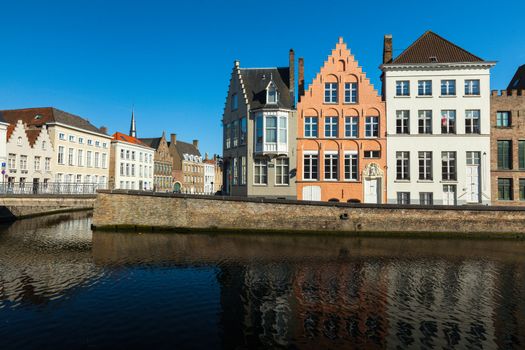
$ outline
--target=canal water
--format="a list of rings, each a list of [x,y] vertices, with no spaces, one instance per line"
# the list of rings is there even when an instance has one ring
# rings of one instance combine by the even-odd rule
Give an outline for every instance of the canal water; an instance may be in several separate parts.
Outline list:
[[[178,234],[90,232],[90,213],[74,213],[24,220],[0,227],[0,349],[247,349],[258,348],[337,349],[349,348],[368,349],[450,349],[525,349],[525,241],[394,239],[314,236]]]

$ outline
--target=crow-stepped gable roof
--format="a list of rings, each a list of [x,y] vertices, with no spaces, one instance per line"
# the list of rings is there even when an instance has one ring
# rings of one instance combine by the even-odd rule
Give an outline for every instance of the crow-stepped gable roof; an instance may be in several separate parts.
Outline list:
[[[414,64],[437,63],[452,63],[475,62],[486,62],[479,57],[474,55],[431,31],[427,31],[392,61],[392,64]]]

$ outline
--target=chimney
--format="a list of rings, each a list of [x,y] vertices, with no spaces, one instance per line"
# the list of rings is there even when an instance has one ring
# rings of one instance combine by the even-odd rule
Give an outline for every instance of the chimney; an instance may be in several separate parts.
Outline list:
[[[108,130],[107,127],[103,126],[102,127],[101,125],[100,130],[102,133],[107,135]]]
[[[290,48],[289,55],[289,82],[290,88],[289,86],[290,92],[291,100],[294,105],[295,105],[295,59],[294,50]]]
[[[209,160],[209,157],[207,152],[205,152],[205,160]]]
[[[392,35],[388,34],[384,36],[383,60],[383,64],[391,63],[393,58],[393,52]]]
[[[299,57],[298,62],[298,98],[299,102],[302,96],[303,96],[305,91],[304,80],[304,59]]]
[[[193,140],[193,144],[198,150],[198,146],[199,142],[198,140]]]
[[[170,143],[172,144],[176,144],[177,140],[176,142],[176,134],[171,133],[170,136]]]

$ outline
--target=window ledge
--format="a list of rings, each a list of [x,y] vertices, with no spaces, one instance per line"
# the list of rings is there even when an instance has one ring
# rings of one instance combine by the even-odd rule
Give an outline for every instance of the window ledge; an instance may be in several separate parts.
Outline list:
[[[434,180],[417,180],[417,183],[434,183]]]
[[[290,185],[288,184],[275,184],[275,187],[290,187]]]
[[[408,95],[395,95],[394,98],[409,98],[412,96]]]
[[[440,95],[439,98],[457,98],[457,95]]]
[[[323,102],[323,104],[328,105],[336,105],[339,103],[337,102]]]
[[[440,183],[449,184],[458,184],[458,181],[456,180],[441,180]]]
[[[482,96],[478,94],[479,95],[463,95],[464,98],[478,98]]]
[[[431,95],[417,95],[416,98],[432,98],[435,96]]]
[[[356,105],[359,103],[357,102],[345,102],[342,104],[347,105]]]
[[[395,183],[409,183],[412,181],[408,180],[394,180]]]

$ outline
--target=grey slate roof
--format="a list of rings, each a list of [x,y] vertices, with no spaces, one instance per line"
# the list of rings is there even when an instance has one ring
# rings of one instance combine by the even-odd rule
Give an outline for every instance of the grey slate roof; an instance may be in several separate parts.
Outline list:
[[[148,146],[157,150],[160,144],[162,138],[160,137],[156,138],[139,138],[139,140],[148,145]]]
[[[183,158],[183,154],[198,156],[200,157],[201,155],[200,151],[192,144],[177,140],[176,144],[175,142],[175,147],[181,159]],[[170,146],[170,143],[168,143],[168,146]]]
[[[520,90],[525,89],[525,64],[518,68],[514,76],[510,82],[506,90],[510,90],[515,89]]]
[[[73,114],[51,107],[45,107],[41,108],[33,108],[10,110],[4,110],[0,111],[0,117],[6,120],[7,122],[16,124],[17,120],[21,120],[28,125],[40,126],[45,124],[54,122],[63,124],[85,130],[102,134],[106,134],[100,129],[91,124],[88,120]]]
[[[0,114],[0,123],[8,123],[3,117],[1,111]]]
[[[294,103],[290,95],[290,72],[288,67],[279,67],[275,68],[241,68],[240,70],[246,92],[251,109],[266,108],[276,108],[293,109]],[[278,103],[274,104],[266,105],[266,89],[270,81],[271,78],[276,86],[279,93]]]

